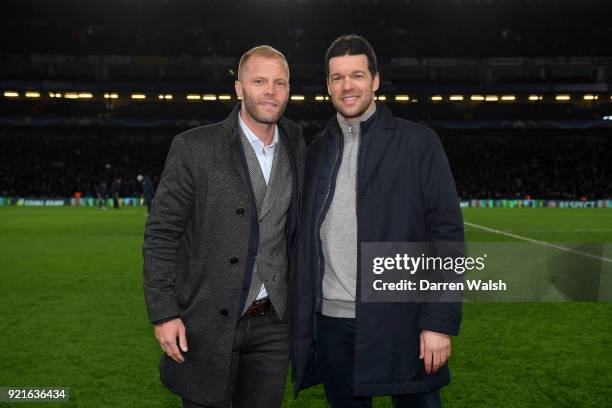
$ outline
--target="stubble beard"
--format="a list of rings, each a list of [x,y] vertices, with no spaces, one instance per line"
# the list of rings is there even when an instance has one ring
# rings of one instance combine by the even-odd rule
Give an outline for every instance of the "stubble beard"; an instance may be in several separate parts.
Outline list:
[[[283,114],[286,107],[287,101],[283,104],[277,114],[272,116],[265,116],[259,113],[257,105],[249,95],[243,90],[243,100],[245,108],[250,116],[255,120],[260,123],[269,125],[276,124]]]

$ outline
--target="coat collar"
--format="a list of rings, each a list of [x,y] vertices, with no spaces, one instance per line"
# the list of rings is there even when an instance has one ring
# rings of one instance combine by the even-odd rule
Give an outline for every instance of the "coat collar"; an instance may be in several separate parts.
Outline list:
[[[226,119],[222,122],[224,126],[229,130],[228,134],[231,134],[233,139],[237,141],[238,139],[238,132],[237,130],[240,125],[239,122],[239,113],[241,108],[241,104],[239,101],[234,107],[232,111]],[[292,148],[295,147],[293,144],[295,137],[294,133],[295,133],[291,127],[290,121],[283,117],[281,117],[277,124],[278,131],[281,138],[286,137]],[[294,123],[293,126],[297,126]]]
[[[298,125],[282,116],[277,123],[279,138],[286,145],[288,154],[291,156],[291,160],[297,163],[299,159],[298,156],[300,141],[302,137],[302,133],[301,129]],[[230,143],[234,144],[237,146],[240,140],[238,129],[240,125],[239,122],[239,115],[241,104],[239,101],[234,107],[232,111],[226,119],[222,122],[230,139]]]
[[[376,103],[376,112],[360,124],[362,134],[378,129],[392,130],[396,127],[393,115],[389,109],[384,104]],[[330,134],[337,131],[341,131],[337,116],[335,116],[327,123],[326,128]]]
[[[279,138],[284,144],[291,163],[293,186],[293,202],[298,204],[299,198],[300,183],[298,170],[301,166],[299,154],[300,139],[302,135],[301,129],[298,125],[283,117],[281,117],[277,124],[279,134]],[[232,111],[226,119],[221,122],[226,130],[232,150],[234,162],[247,190],[252,192],[250,177],[248,174],[247,166],[238,129],[240,125],[239,122],[239,112],[242,104],[239,101],[234,107]],[[293,236],[297,223],[297,204],[292,207],[293,217],[291,217],[294,221],[289,224],[289,236]],[[255,199],[253,195],[250,196],[253,203]]]
[[[360,191],[365,187],[372,176],[375,172],[382,159],[395,132],[396,125],[394,116],[388,108],[383,104],[377,103],[377,108],[375,113],[368,119],[361,123],[361,139],[359,173],[359,187]],[[336,116],[328,124],[326,128],[328,136],[332,141],[334,137],[339,137],[341,130]]]

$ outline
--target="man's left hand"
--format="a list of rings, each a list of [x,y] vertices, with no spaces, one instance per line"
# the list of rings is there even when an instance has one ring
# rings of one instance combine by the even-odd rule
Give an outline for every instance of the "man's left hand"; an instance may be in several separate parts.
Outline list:
[[[430,331],[426,330],[422,330],[420,337],[420,354],[419,358],[424,360],[425,369],[428,374],[436,373],[447,361],[451,354],[451,344],[450,337],[445,334]]]

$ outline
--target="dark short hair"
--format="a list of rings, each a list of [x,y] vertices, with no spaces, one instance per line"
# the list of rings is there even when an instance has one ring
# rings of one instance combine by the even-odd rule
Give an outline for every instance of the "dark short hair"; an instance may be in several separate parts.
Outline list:
[[[362,36],[353,34],[343,35],[337,38],[332,42],[325,55],[325,64],[326,76],[329,77],[329,62],[331,58],[347,55],[359,55],[363,54],[367,57],[368,63],[368,68],[373,78],[377,73],[377,58],[374,50],[370,43]]]

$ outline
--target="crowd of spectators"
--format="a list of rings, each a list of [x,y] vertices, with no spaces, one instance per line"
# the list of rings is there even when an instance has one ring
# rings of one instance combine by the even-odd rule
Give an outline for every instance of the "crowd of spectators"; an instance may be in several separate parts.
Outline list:
[[[120,196],[139,196],[142,191],[142,185],[137,179],[138,175],[149,175],[155,180],[159,177],[174,129],[166,130],[129,129],[115,128],[14,128],[0,128],[0,196],[57,198],[73,197],[76,192],[81,192],[83,197],[94,196],[100,184],[105,183],[108,190],[119,176],[122,180]]]
[[[544,130],[521,130],[513,129],[490,131],[460,131],[440,132],[456,182],[458,193],[462,198],[526,198],[577,199],[612,198],[612,163],[609,159],[609,154],[612,150],[612,139],[607,131]]]
[[[612,198],[612,162],[608,159],[612,148],[612,138],[604,131],[482,130],[478,131],[440,130],[439,134],[447,153],[460,198],[549,198],[553,199]],[[104,181],[109,188],[116,177],[122,177],[121,196],[139,196],[142,188],[137,179],[138,174],[149,175],[157,184],[173,136],[181,130],[175,129],[83,128],[12,128],[0,128],[0,195],[7,196],[56,198],[73,196],[78,190],[85,197],[95,195],[97,186]]]
[[[108,2],[85,2],[73,0],[11,0],[4,3],[0,27],[0,36],[11,40],[2,42],[0,53],[40,53],[82,55],[89,54],[236,57],[255,44],[270,43],[286,53],[291,62],[318,62],[332,39],[343,33],[356,32],[368,37],[384,61],[396,57],[471,57],[612,56],[612,27],[609,23],[612,15],[608,0],[406,0],[344,0],[338,1],[316,0],[215,0],[205,1],[140,0]]]
[[[0,35],[7,40],[0,43],[0,62],[12,54],[44,54],[91,55],[237,57],[255,44],[269,43],[285,53],[291,64],[320,63],[326,47],[341,33],[358,33],[367,37],[375,47],[382,64],[389,64],[393,58],[412,57],[473,58],[496,57],[612,56],[612,10],[608,0],[333,0],[207,0],[138,0],[110,2],[11,0],[4,3],[0,19]],[[231,105],[220,103],[205,105],[181,103],[165,104],[114,104],[103,100],[90,102],[44,99],[28,101],[0,101],[4,117],[89,119],[108,125],[108,120],[158,120],[169,128],[87,127],[0,127],[0,195],[28,197],[69,197],[80,191],[84,196],[93,196],[103,183],[109,188],[119,176],[122,180],[121,196],[137,196],[142,187],[136,178],[138,174],[148,175],[157,183],[173,135],[180,131],[176,126],[191,126],[217,121],[226,116]],[[477,131],[439,130],[462,198],[612,198],[612,163],[605,155],[612,150],[612,139],[602,131],[484,130]],[[565,120],[584,121],[601,118],[609,109],[568,104],[513,105],[511,109],[495,104],[475,106],[418,103],[393,105],[393,111],[400,116],[423,122],[450,121],[459,122],[521,120]],[[286,115],[300,119],[308,142],[334,112],[330,104],[289,104]]]

